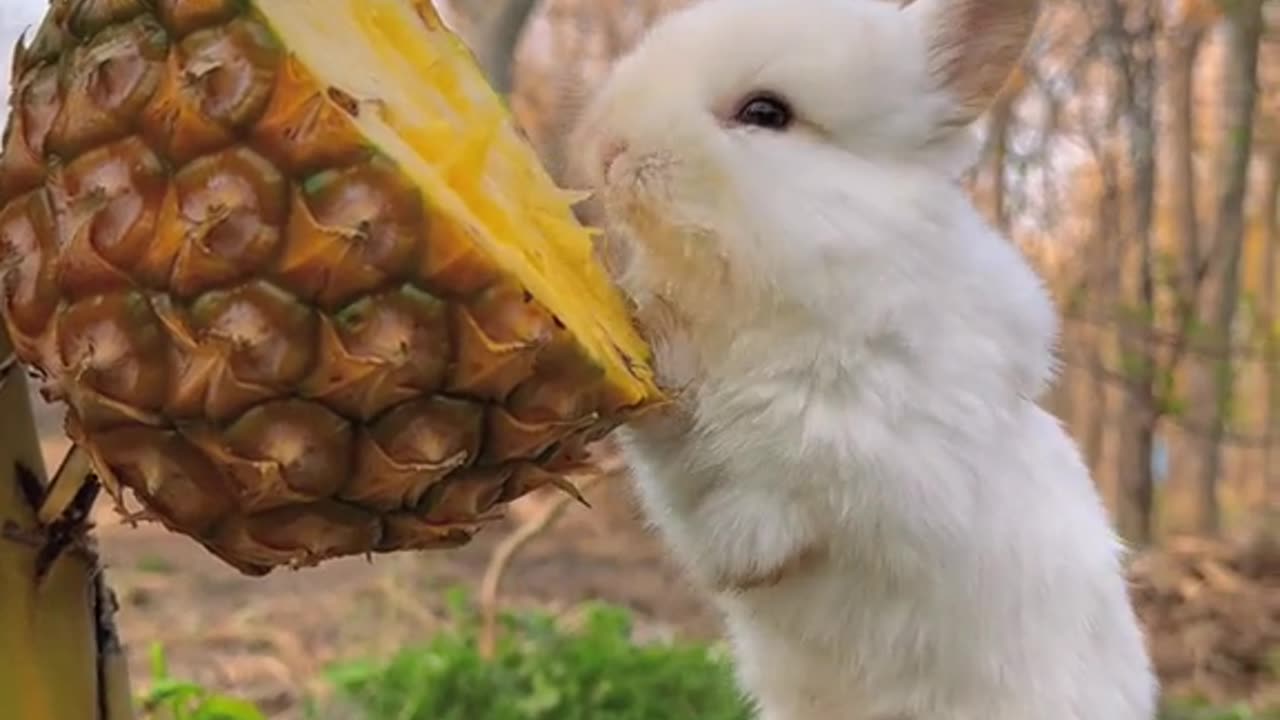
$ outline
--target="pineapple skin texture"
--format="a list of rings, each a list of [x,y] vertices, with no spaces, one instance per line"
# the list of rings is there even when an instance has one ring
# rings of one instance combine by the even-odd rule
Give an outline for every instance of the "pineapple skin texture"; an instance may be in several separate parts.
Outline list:
[[[45,379],[46,393],[67,403],[67,433],[88,452],[105,485],[117,496],[130,489],[151,517],[196,540],[246,574],[355,554],[456,547],[466,543],[504,504],[548,483],[573,492],[561,474],[583,458],[584,445],[602,437],[649,401],[617,382],[553,313],[474,241],[477,228],[439,209],[353,123],[354,99],[315,78],[243,0],[77,0],[55,3],[33,39],[14,53],[12,107],[0,159],[0,311],[21,360]],[[626,365],[645,384],[644,359]]]

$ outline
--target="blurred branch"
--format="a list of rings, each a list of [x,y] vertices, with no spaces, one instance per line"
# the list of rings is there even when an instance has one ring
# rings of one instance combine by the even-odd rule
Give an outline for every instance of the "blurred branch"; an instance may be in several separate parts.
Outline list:
[[[1245,204],[1254,130],[1254,118],[1257,99],[1257,65],[1262,29],[1262,0],[1235,0],[1225,7],[1226,56],[1222,86],[1224,101],[1222,106],[1226,116],[1222,164],[1215,179],[1218,192],[1211,249],[1220,259],[1209,288],[1208,305],[1217,331],[1229,338],[1234,326],[1240,299],[1240,277],[1245,231]],[[1200,424],[1208,428],[1199,438],[1197,456],[1202,464],[1195,483],[1199,491],[1198,528],[1202,533],[1217,533],[1220,523],[1217,483],[1221,468],[1221,447],[1235,383],[1235,372],[1230,343],[1224,343],[1224,357],[1193,374],[1193,400],[1203,414]]]
[[[1262,240],[1265,244],[1261,290],[1263,298],[1259,318],[1264,339],[1264,366],[1266,370],[1264,423],[1269,433],[1280,433],[1280,318],[1277,314],[1278,297],[1277,276],[1280,272],[1280,180],[1280,147],[1272,147],[1266,162],[1267,177],[1264,186],[1264,199],[1262,213]],[[1277,461],[1278,453],[1273,445],[1267,444],[1261,458],[1265,496],[1273,497],[1280,507],[1280,465]]]
[[[1169,96],[1169,128],[1172,169],[1170,202],[1175,216],[1172,226],[1173,242],[1182,260],[1178,298],[1181,304],[1189,305],[1178,309],[1183,313],[1193,312],[1198,288],[1198,279],[1201,254],[1197,204],[1194,138],[1193,67],[1201,45],[1202,28],[1188,21],[1182,21],[1169,31],[1165,81]]]
[[[1234,342],[1218,338],[1205,342],[1188,342],[1188,335],[1180,331],[1163,330],[1147,321],[1130,320],[1118,314],[1092,314],[1068,309],[1062,312],[1065,321],[1085,324],[1097,328],[1116,330],[1134,335],[1136,339],[1157,345],[1180,348],[1182,352],[1207,358],[1220,360],[1230,357],[1245,360],[1264,360],[1267,356],[1265,338],[1258,342]],[[1161,370],[1169,370],[1165,362]]]
[[[1063,362],[1079,368],[1113,385],[1124,387],[1132,381],[1129,375],[1106,366],[1089,357],[1083,357],[1081,353],[1065,352],[1062,357]],[[1263,448],[1280,441],[1280,431],[1268,430],[1261,433],[1249,433],[1224,429],[1221,441],[1242,448]],[[1194,436],[1202,436],[1209,433],[1212,429],[1180,414],[1166,413],[1161,415],[1160,421],[1173,425]],[[1110,414],[1105,418],[1120,423],[1126,422],[1121,414]],[[1100,422],[1104,418],[1095,418]]]
[[[482,622],[479,640],[479,650],[483,658],[493,659],[497,647],[501,583],[512,560],[527,544],[551,528],[576,499],[572,494],[559,493],[543,506],[537,514],[523,523],[494,549],[482,580],[478,601],[480,608]],[[580,481],[579,490],[584,491],[605,477],[605,472],[597,472]]]
[[[514,74],[513,59],[524,31],[539,5],[538,0],[452,0],[451,5],[463,21],[459,33],[464,36],[491,84],[498,93],[505,96],[512,91]]]
[[[509,0],[490,28],[488,47],[488,56],[484,61],[495,88],[504,95],[511,91],[513,83],[513,59],[522,34],[538,4],[538,0]]]

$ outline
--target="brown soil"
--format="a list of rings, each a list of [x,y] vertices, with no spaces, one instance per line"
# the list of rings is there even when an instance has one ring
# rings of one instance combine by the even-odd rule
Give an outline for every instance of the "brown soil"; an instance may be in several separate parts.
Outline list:
[[[1160,551],[1137,557],[1132,567],[1135,601],[1151,639],[1153,657],[1168,689],[1175,694],[1203,695],[1222,703],[1243,698],[1260,707],[1280,707],[1280,536],[1260,533],[1233,543],[1216,543],[1186,536],[1165,542]]]
[[[241,576],[193,542],[150,523],[133,527],[121,524],[106,503],[101,504],[98,538],[109,582],[121,607],[116,620],[129,649],[131,670],[139,690],[145,688],[150,644],[163,643],[173,674],[256,700],[270,717],[297,718],[303,696],[323,696],[326,688],[318,674],[333,661],[358,657],[386,657],[397,648],[428,636],[444,624],[444,590],[460,586],[475,596],[495,545],[517,527],[521,516],[535,512],[554,497],[545,494],[520,502],[507,520],[481,533],[472,544],[456,551],[343,559],[300,570],[279,570],[261,579]],[[573,505],[550,530],[525,546],[510,565],[502,586],[503,608],[535,607],[556,612],[567,611],[583,601],[597,599],[625,605],[636,613],[639,631],[648,637],[678,633],[687,637],[715,638],[721,631],[716,618],[684,585],[641,522],[619,475],[586,491],[592,509]]]

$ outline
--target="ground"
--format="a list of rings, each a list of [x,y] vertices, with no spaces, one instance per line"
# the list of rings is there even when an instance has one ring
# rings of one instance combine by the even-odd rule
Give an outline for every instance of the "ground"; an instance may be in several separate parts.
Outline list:
[[[148,647],[162,642],[175,674],[256,701],[271,718],[299,719],[303,697],[324,695],[320,672],[335,660],[388,656],[394,649],[429,635],[443,623],[443,589],[460,586],[476,594],[495,545],[516,527],[521,512],[481,534],[470,546],[456,551],[336,560],[311,569],[278,571],[262,579],[242,576],[189,540],[153,524],[123,525],[105,502],[97,511],[99,546],[121,608],[117,617],[137,685],[145,687]],[[1240,700],[1280,704],[1280,543],[1224,544],[1182,537],[1135,558],[1132,571],[1135,601],[1150,635],[1153,655],[1166,687],[1178,695],[1198,694],[1226,704]],[[584,600],[603,599],[633,608],[643,634],[714,638],[721,631],[713,612],[690,591],[640,520],[620,471],[587,490],[592,509],[573,505],[557,524],[522,550],[511,565],[501,594],[506,607],[567,609]],[[52,421],[42,417],[49,458],[57,457],[65,445]],[[535,497],[521,507],[533,508],[546,499]]]
[[[246,578],[195,544],[154,524],[127,526],[103,503],[98,514],[100,550],[120,607],[116,622],[129,650],[131,672],[144,686],[147,669],[147,651],[153,641],[164,644],[174,674],[257,701],[272,718],[298,718],[300,698],[325,693],[320,673],[333,660],[387,656],[398,647],[427,636],[443,623],[444,589],[463,586],[475,596],[495,545],[517,525],[515,517],[480,534],[472,544],[458,551],[335,560],[312,569],[277,571],[263,578]],[[573,506],[550,531],[529,543],[513,561],[502,587],[503,606],[566,610],[583,601],[597,599],[623,604],[635,611],[642,633],[715,638],[721,630],[713,613],[686,589],[636,515],[620,476],[587,492],[592,508]]]

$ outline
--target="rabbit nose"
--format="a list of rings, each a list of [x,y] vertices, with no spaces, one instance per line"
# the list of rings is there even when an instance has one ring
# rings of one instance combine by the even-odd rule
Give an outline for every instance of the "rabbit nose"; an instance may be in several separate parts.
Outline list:
[[[600,156],[600,161],[602,176],[607,178],[609,172],[617,159],[627,151],[628,147],[626,141],[616,139],[607,142],[603,145]]]

